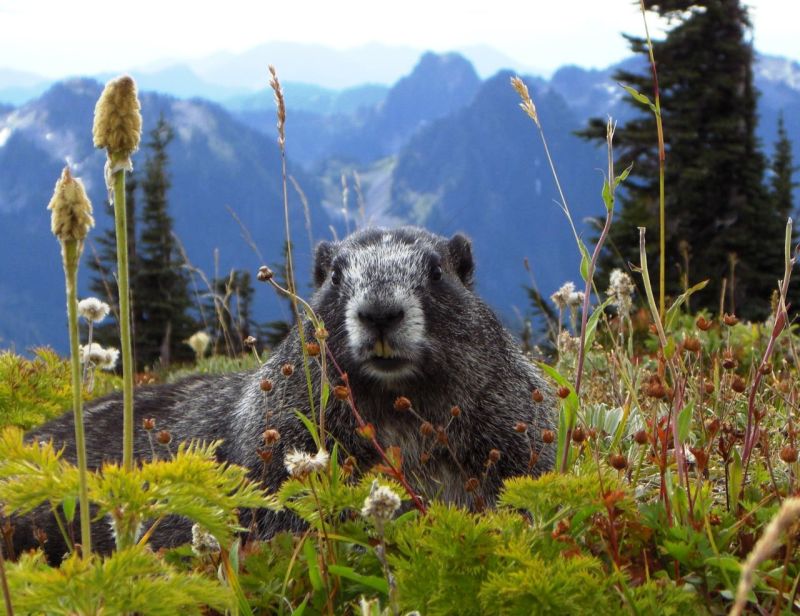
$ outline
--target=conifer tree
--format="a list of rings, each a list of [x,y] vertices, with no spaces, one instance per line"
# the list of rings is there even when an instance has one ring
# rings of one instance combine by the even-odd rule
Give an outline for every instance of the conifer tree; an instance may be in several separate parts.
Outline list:
[[[793,178],[794,173],[797,169],[793,163],[792,145],[788,137],[785,127],[783,113],[778,117],[777,140],[775,144],[773,157],[771,161],[770,196],[777,213],[785,219],[792,215],[794,207],[793,198],[793,191],[798,185]]]
[[[749,39],[750,25],[746,9],[736,0],[645,0],[646,8],[671,19],[674,24],[664,40],[654,41],[666,146],[666,247],[668,294],[680,293],[686,260],[680,255],[690,255],[688,278],[690,284],[708,278],[708,288],[693,298],[693,305],[717,312],[724,278],[729,280],[726,308],[750,319],[767,315],[771,293],[783,269],[782,239],[785,221],[771,202],[764,185],[765,159],[756,140],[756,95],[752,74],[753,52]],[[652,112],[630,99],[642,113],[617,130],[616,149],[620,169],[632,162],[635,166],[620,200],[609,243],[623,256],[620,260],[611,249],[606,251],[600,265],[606,277],[612,268],[638,262],[638,226],[647,226],[650,271],[657,271],[658,245],[658,168],[656,126]],[[652,97],[652,76],[642,63],[643,72],[619,71],[614,79]],[[593,120],[583,135],[598,140],[605,138],[605,121]],[[633,51],[646,59],[647,43],[641,38],[627,37]]]
[[[189,313],[191,303],[188,287],[188,277],[181,265],[173,232],[173,220],[169,213],[168,202],[169,181],[167,148],[173,136],[172,129],[161,115],[146,145],[148,152],[142,184],[144,204],[141,210],[140,227],[137,250],[137,269],[133,291],[139,317],[136,334],[137,360],[140,366],[165,366],[176,360],[191,360],[192,352],[184,342],[197,328],[196,323]]]

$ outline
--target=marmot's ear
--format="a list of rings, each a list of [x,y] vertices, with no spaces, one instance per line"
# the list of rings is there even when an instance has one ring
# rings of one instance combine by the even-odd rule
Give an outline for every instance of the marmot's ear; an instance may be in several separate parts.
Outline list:
[[[456,234],[449,240],[448,245],[449,255],[456,273],[462,282],[466,287],[471,288],[473,284],[474,264],[471,245],[471,241],[465,236],[461,234]]]
[[[314,285],[319,288],[325,280],[330,270],[335,253],[335,244],[327,241],[322,241],[316,245],[313,272]]]

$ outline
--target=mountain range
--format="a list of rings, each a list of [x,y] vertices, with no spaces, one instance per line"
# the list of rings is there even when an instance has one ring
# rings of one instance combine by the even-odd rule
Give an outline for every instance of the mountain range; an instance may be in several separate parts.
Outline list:
[[[425,53],[411,70],[390,86],[363,84],[337,88],[286,81],[288,169],[310,203],[310,229],[297,191],[289,184],[291,219],[299,272],[309,272],[311,252],[309,234],[315,240],[343,233],[356,223],[421,224],[441,233],[466,232],[474,239],[479,290],[514,329],[519,327],[519,316],[529,312],[525,286],[532,275],[542,293],[548,295],[567,279],[577,280],[579,259],[571,231],[557,203],[558,195],[536,127],[518,108],[519,99],[510,86],[511,71],[499,71],[485,79],[463,55]],[[169,149],[171,180],[170,204],[176,231],[190,260],[210,276],[237,267],[253,271],[264,262],[279,263],[283,241],[283,187],[271,92],[235,87],[234,81],[212,94],[216,101],[182,97],[178,86],[192,77],[175,70],[170,93],[150,91],[144,79],[139,81],[146,132],[162,113],[177,134]],[[50,233],[47,206],[55,180],[66,162],[84,181],[94,204],[99,233],[109,225],[102,176],[104,154],[91,148],[92,112],[102,86],[97,80],[78,78],[51,84],[45,92],[18,106],[0,105],[0,348],[13,343],[19,351],[43,342],[65,350],[63,283],[57,242]],[[580,232],[590,238],[595,232],[586,219],[602,214],[600,192],[606,152],[573,136],[590,117],[610,115],[621,120],[632,113],[612,75],[617,66],[598,71],[564,66],[549,79],[527,77],[567,201]],[[756,67],[756,83],[761,92],[759,134],[770,155],[778,116],[782,111],[799,160],[800,149],[800,99],[800,65],[784,59],[761,56]],[[265,320],[279,316],[282,303],[263,287],[256,292],[256,313]],[[228,206],[254,238],[261,256],[251,249]],[[34,77],[16,75],[17,88],[36,87]],[[85,290],[89,270],[83,263],[80,287]],[[135,168],[143,168],[143,152],[134,157]],[[527,258],[531,274],[522,266]]]

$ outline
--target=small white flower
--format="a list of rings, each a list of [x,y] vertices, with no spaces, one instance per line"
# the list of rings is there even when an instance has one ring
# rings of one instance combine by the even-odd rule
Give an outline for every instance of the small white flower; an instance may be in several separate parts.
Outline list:
[[[205,530],[198,524],[194,524],[191,529],[192,535],[192,551],[198,556],[203,556],[220,551],[220,546],[216,538]]]
[[[557,343],[559,352],[566,354],[578,352],[580,347],[580,338],[571,336],[569,332],[564,329],[559,335]]]
[[[612,270],[609,281],[609,287],[607,291],[607,295],[613,298],[612,303],[621,315],[627,315],[630,311],[632,307],[632,298],[635,287],[629,275],[619,268]]]
[[[326,469],[329,461],[329,454],[323,448],[313,455],[295,449],[287,454],[284,460],[284,465],[291,476],[299,478],[303,478],[312,473],[321,471]]]
[[[585,295],[584,292],[577,291],[569,294],[569,297],[567,298],[567,302],[570,308],[577,308],[583,305]]]
[[[112,348],[105,349],[95,342],[89,345],[84,345],[80,347],[80,359],[81,363],[91,363],[92,365],[104,370],[114,370],[119,356],[119,350]]]
[[[394,491],[385,486],[379,486],[378,482],[376,479],[372,484],[369,496],[365,500],[361,511],[362,517],[371,517],[380,522],[390,520],[401,504],[401,499]]]
[[[550,298],[559,310],[565,309],[569,304],[570,296],[575,293],[575,286],[573,282],[566,282],[559,290],[552,294]]]
[[[90,297],[82,300],[78,304],[78,309],[79,315],[87,321],[95,323],[99,323],[109,314],[110,306],[106,303],[94,297]]]
[[[111,347],[104,349],[105,353],[104,361],[98,364],[97,364],[100,369],[108,371],[111,371],[115,369],[117,364],[120,353],[118,349]]]
[[[186,344],[191,347],[195,354],[197,359],[204,357],[209,346],[210,342],[210,337],[205,331],[198,331],[186,340]]]

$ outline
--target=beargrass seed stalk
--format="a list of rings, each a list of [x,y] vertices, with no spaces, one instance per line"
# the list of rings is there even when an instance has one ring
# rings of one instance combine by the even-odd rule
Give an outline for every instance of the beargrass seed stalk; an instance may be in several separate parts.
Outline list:
[[[90,517],[87,481],[87,464],[82,405],[82,377],[80,364],[78,318],[77,275],[80,257],[82,253],[84,242],[89,230],[94,224],[91,204],[80,180],[73,178],[67,166],[55,186],[54,193],[47,207],[52,213],[51,228],[61,245],[66,285],[66,293],[71,362],[71,370],[77,459],[79,470],[79,492],[82,554],[87,557],[91,552]]]
[[[93,131],[94,146],[107,149],[106,181],[114,207],[117,256],[117,269],[120,310],[120,330],[123,376],[123,469],[133,470],[133,381],[134,371],[131,336],[130,291],[129,287],[127,222],[125,194],[125,171],[132,171],[131,154],[137,150],[141,137],[142,121],[135,83],[131,77],[123,76],[109,82],[104,89],[95,107]]]

